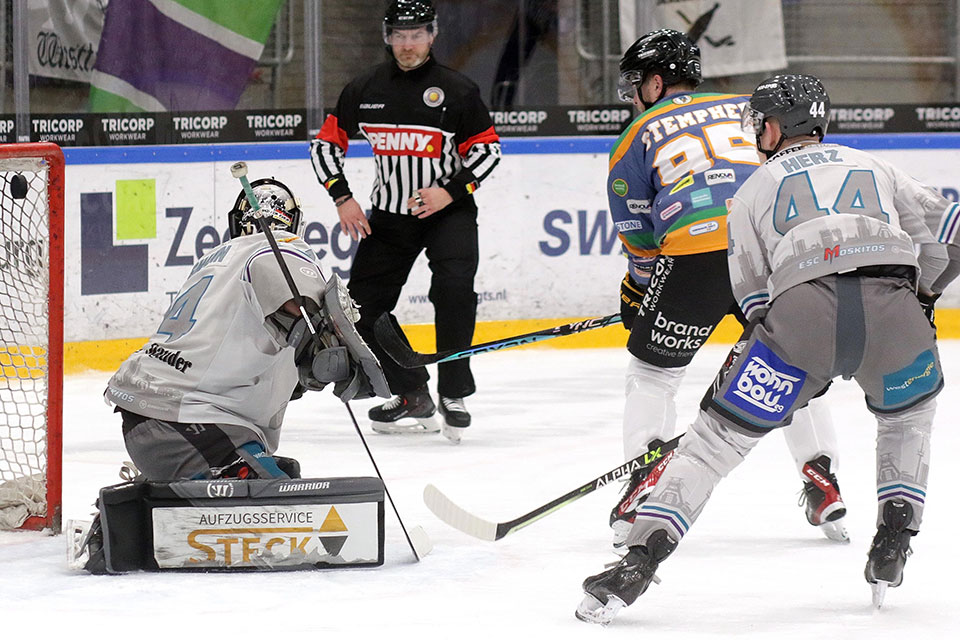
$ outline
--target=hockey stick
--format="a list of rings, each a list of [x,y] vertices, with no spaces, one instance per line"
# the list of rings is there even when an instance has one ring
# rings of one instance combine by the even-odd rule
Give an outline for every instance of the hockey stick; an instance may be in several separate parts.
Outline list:
[[[375,322],[374,330],[377,339],[381,346],[391,358],[404,368],[414,368],[430,364],[452,361],[488,352],[505,349],[608,326],[620,322],[621,316],[617,314],[582,320],[564,325],[472,346],[462,350],[447,350],[431,354],[415,352],[387,314],[382,314]]]
[[[476,538],[488,541],[496,541],[525,527],[617,479],[629,475],[634,471],[651,468],[668,453],[676,448],[683,434],[676,437],[571,491],[517,518],[508,521],[496,523],[488,521],[470,513],[457,505],[431,483],[424,488],[423,498],[426,505],[438,518],[450,526]]]
[[[320,337],[316,331],[305,308],[303,300],[285,262],[267,221],[259,209],[259,204],[247,177],[248,168],[245,162],[237,162],[231,166],[232,177],[239,179],[254,216],[261,230],[266,237],[286,282],[310,333],[315,345],[322,348]],[[382,475],[349,404],[344,402],[354,427],[381,482],[387,497],[416,560],[419,561],[432,550],[432,543],[424,530],[419,526],[414,526],[408,533]]]

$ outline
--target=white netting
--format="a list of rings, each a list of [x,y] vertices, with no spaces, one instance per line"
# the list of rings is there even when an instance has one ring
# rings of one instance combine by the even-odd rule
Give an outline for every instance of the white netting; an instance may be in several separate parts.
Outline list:
[[[47,169],[36,159],[0,158],[0,300],[0,529],[18,527],[30,516],[46,516],[48,300],[49,278],[49,214],[47,204]],[[13,195],[24,183],[15,176],[23,176],[28,191],[22,199]]]

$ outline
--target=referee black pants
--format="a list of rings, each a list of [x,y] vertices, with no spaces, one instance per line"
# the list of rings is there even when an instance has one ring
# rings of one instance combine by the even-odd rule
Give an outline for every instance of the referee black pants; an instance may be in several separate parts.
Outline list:
[[[429,378],[426,368],[406,369],[396,364],[377,343],[373,328],[377,317],[395,310],[402,289],[418,256],[425,250],[432,276],[429,298],[435,310],[436,350],[464,349],[471,346],[475,327],[477,300],[473,287],[478,264],[477,211],[473,200],[454,203],[425,219],[373,210],[370,220],[371,233],[360,241],[351,269],[348,287],[351,295],[359,305],[361,317],[356,328],[380,361],[392,392],[400,395],[424,385]],[[465,397],[475,392],[475,385],[468,359],[438,364],[438,394],[448,397]]]

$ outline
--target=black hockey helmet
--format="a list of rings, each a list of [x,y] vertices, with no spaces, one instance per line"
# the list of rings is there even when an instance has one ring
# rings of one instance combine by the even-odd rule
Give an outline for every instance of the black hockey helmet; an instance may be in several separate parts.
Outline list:
[[[775,75],[760,83],[753,92],[748,107],[743,110],[742,123],[745,132],[755,132],[758,136],[762,133],[764,120],[772,117],[777,119],[784,137],[789,138],[797,136],[817,136],[822,140],[826,132],[830,116],[830,99],[821,81],[813,76],[798,74]]]
[[[264,178],[253,181],[250,185],[257,200],[263,216],[267,218],[269,228],[273,231],[285,231],[295,234],[300,234],[302,222],[302,213],[297,200],[290,189],[282,183],[272,178]],[[231,238],[254,234],[260,231],[260,227],[251,211],[251,206],[245,192],[241,190],[232,209],[228,214],[229,229]]]
[[[687,81],[697,87],[702,81],[700,50],[683,32],[671,29],[659,29],[648,33],[636,41],[625,51],[620,61],[620,83],[619,92],[621,100],[631,102],[637,85],[641,84],[648,74],[655,73],[662,76],[665,86],[669,86]]]
[[[390,45],[389,38],[394,29],[408,29],[426,26],[429,33],[435,36],[438,32],[436,11],[430,0],[393,0],[386,10],[382,28],[384,41]]]

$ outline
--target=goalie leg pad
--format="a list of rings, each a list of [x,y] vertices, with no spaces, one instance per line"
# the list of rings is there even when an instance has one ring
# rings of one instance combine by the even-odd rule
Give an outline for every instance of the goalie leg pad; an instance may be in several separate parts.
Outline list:
[[[101,488],[98,519],[102,528],[102,563],[97,572],[118,573],[142,570],[266,571],[382,565],[384,557],[384,494],[382,482],[376,478],[332,478],[324,479],[226,480],[197,480],[169,483],[137,482]]]

